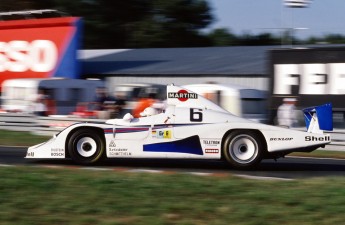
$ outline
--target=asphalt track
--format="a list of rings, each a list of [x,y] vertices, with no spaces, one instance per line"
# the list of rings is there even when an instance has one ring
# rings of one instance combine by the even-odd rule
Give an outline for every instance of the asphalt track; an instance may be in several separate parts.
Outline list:
[[[263,160],[260,165],[254,169],[248,170],[236,170],[232,168],[226,163],[221,161],[207,160],[189,160],[157,159],[108,159],[95,167],[89,167],[89,169],[103,169],[131,171],[169,172],[186,173],[201,175],[214,174],[226,174],[244,177],[254,179],[297,179],[317,177],[323,177],[340,176],[345,177],[345,159],[339,159],[315,158],[301,157],[287,157],[276,160]],[[67,159],[61,160],[41,160],[25,159],[26,148],[20,147],[0,147],[0,166],[13,165],[33,166],[62,167],[67,167],[74,166],[73,162]]]

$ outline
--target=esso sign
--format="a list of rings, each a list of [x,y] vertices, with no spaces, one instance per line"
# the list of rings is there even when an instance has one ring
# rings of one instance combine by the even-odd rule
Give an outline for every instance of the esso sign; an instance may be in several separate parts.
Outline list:
[[[31,42],[26,41],[22,40],[15,40],[8,42],[0,42],[0,72],[3,72],[7,71],[12,72],[24,72],[28,71],[39,72],[48,72],[53,70],[56,66],[58,58],[58,50],[55,43],[49,40],[35,40]]]

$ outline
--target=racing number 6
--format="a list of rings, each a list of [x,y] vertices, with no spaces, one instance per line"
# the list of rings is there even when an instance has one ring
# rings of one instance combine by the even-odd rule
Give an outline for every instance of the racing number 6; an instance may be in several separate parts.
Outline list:
[[[202,109],[192,108],[190,108],[190,121],[193,122],[202,122],[203,118]]]

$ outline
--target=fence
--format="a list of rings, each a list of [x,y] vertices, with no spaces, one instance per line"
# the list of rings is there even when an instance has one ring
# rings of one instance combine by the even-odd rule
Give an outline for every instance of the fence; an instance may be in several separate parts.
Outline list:
[[[60,116],[38,117],[31,114],[4,113],[0,115],[0,129],[2,130],[21,131],[30,132],[34,134],[46,136],[50,136],[75,123],[84,122],[95,122],[97,123],[106,121],[102,119],[87,119],[74,117]]]
[[[0,130],[23,131],[30,132],[34,134],[46,136],[52,136],[66,127],[75,123],[84,122],[95,122],[97,123],[106,121],[102,119],[87,119],[71,117],[61,116],[38,117],[30,114],[4,113],[0,113]],[[330,132],[332,141],[325,149],[330,150],[334,150],[345,151],[345,129],[334,129],[334,131]]]

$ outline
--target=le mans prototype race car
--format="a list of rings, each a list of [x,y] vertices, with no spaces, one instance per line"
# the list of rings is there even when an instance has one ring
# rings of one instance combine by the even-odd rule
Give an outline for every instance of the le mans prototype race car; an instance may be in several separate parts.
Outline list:
[[[71,158],[75,163],[87,165],[94,164],[104,158],[146,158],[223,159],[230,163],[233,167],[240,168],[252,167],[265,158],[278,158],[295,151],[309,152],[324,146],[331,141],[329,134],[324,134],[322,130],[329,130],[333,129],[331,104],[310,108],[304,110],[308,131],[306,132],[262,124],[235,116],[202,96],[180,87],[172,85],[167,85],[167,100],[164,112],[146,117],[134,118],[128,113],[123,119],[111,119],[103,123],[79,123],[71,125],[46,142],[28,148],[26,158]]]

